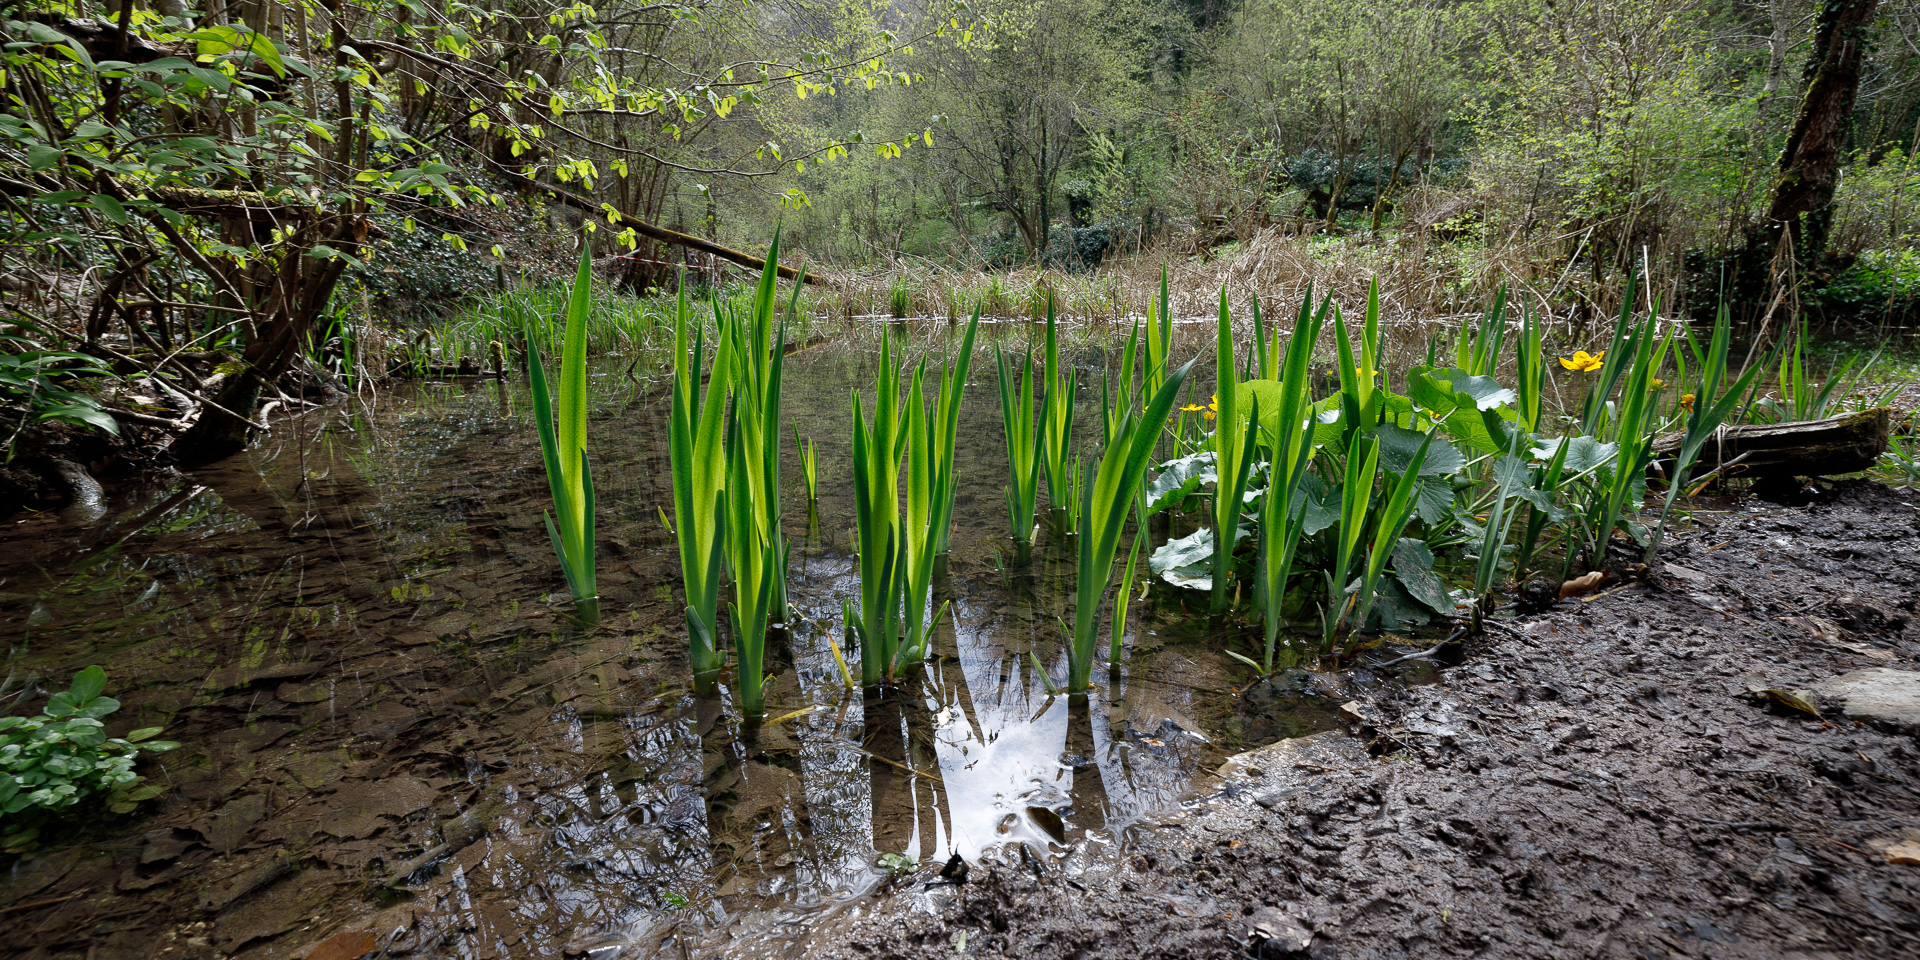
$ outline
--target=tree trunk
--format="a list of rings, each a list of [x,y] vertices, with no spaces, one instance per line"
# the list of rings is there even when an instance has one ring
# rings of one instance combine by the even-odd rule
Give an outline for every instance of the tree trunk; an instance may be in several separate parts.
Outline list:
[[[252,326],[239,369],[232,370],[195,423],[172,444],[171,451],[180,466],[201,466],[245,450],[253,412],[263,387],[287,371],[298,354],[314,322],[327,305],[347,262],[339,258],[323,259],[306,255],[320,242],[346,253],[358,252],[366,241],[369,224],[364,216],[349,214],[307,228],[308,242],[289,242],[276,271],[254,278],[256,288],[270,291],[267,307]]]
[[[1822,257],[1831,224],[1833,198],[1861,75],[1868,31],[1878,0],[1823,0],[1806,73],[1808,84],[1782,155],[1764,219],[1749,232],[1737,258],[1734,294],[1748,318],[1764,321],[1784,266],[1815,264]],[[1792,258],[1787,265],[1778,262],[1782,255]]]

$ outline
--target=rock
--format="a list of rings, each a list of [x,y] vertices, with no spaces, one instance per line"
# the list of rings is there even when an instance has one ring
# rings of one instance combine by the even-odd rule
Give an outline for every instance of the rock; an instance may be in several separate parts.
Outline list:
[[[1313,934],[1292,917],[1274,907],[1260,907],[1245,919],[1245,937],[1256,955],[1263,958],[1290,958],[1306,956],[1312,941]]]
[[[1263,808],[1271,810],[1284,804],[1288,798],[1304,792],[1304,787],[1292,786],[1270,788],[1257,790],[1252,793],[1252,798],[1255,803]]]
[[[1803,699],[1821,701],[1838,708],[1851,718],[1871,723],[1897,733],[1920,734],[1920,673],[1886,668],[1866,668],[1822,680],[1798,694]]]

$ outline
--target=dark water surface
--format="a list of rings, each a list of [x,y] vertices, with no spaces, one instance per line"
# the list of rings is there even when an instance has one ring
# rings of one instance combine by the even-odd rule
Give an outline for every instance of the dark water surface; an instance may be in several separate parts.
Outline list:
[[[729,703],[690,695],[675,548],[659,511],[671,512],[664,400],[611,361],[596,378],[590,446],[598,492],[603,624],[577,628],[540,518],[548,496],[523,388],[489,381],[411,386],[319,410],[280,425],[249,454],[204,471],[113,492],[103,504],[9,522],[0,533],[0,634],[7,650],[6,711],[23,713],[76,669],[100,662],[126,706],[113,730],[158,724],[188,746],[152,769],[174,789],[143,811],[14,864],[0,901],[17,905],[84,887],[92,894],[15,916],[38,944],[15,952],[94,949],[96,956],[294,956],[335,930],[373,929],[395,955],[545,957],[620,945],[622,957],[790,950],[888,879],[879,854],[906,854],[928,864],[1018,841],[1051,855],[1103,856],[1124,846],[1129,828],[1180,804],[1227,754],[1334,726],[1332,704],[1250,681],[1172,588],[1157,586],[1131,610],[1126,661],[1087,697],[1051,697],[1035,666],[1066,676],[1062,620],[1071,620],[1071,544],[1041,540],[1029,565],[1015,565],[1005,543],[1005,461],[991,348],[981,346],[962,416],[952,573],[935,594],[953,602],[924,671],[882,696],[843,688],[827,640],[840,637],[840,600],[858,592],[852,557],[849,388],[870,385],[878,343],[857,335],[788,359],[785,410],[820,447],[821,504],[810,523],[796,457],[788,450],[785,500],[796,623],[775,662],[767,725],[743,729]],[[1098,381],[1083,374],[1083,437],[1097,438]],[[943,324],[916,342],[945,344]]]

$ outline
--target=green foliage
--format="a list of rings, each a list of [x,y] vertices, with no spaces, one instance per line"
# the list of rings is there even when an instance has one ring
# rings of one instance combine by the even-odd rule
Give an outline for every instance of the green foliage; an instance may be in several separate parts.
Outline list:
[[[590,308],[591,255],[583,245],[577,277],[566,307],[562,362],[558,390],[550,398],[542,359],[530,333],[526,338],[536,421],[555,512],[546,515],[546,526],[580,617],[590,624],[598,621],[598,595],[595,575],[594,490],[585,447],[587,416],[584,324]]]
[[[995,349],[1001,403],[1003,432],[1009,461],[1010,481],[1006,494],[1011,536],[1017,546],[1030,546],[1035,528],[1040,467],[1043,456],[1040,433],[1036,427],[1033,364],[1030,350],[1022,355],[1019,380],[1011,378],[1001,346],[996,342]]]
[[[848,627],[860,644],[863,684],[872,685],[890,678],[896,663],[901,632],[899,613],[906,572],[900,568],[901,524],[898,487],[901,456],[906,445],[905,424],[898,411],[899,369],[892,356],[890,334],[883,334],[882,350],[874,391],[874,407],[871,422],[864,413],[857,388],[852,394],[856,562],[860,585],[858,607],[849,602],[842,607]]]
[[[133,768],[141,755],[176,750],[178,743],[151,739],[162,731],[157,727],[134,730],[122,738],[108,738],[102,719],[120,709],[119,701],[104,695],[108,676],[97,664],[78,673],[67,691],[54,694],[38,716],[0,716],[0,848],[13,853],[32,847],[49,815],[71,811],[79,804],[101,798],[107,812],[126,813],[165,790],[164,786],[148,784]]]
[[[1067,372],[1059,351],[1057,323],[1053,299],[1049,293],[1045,303],[1045,383],[1039,440],[1041,469],[1045,479],[1052,526],[1057,534],[1066,535],[1075,532],[1071,522],[1073,495],[1073,405],[1078,387],[1078,370]]]
[[[957,465],[959,453],[956,447],[959,414],[971,366],[981,309],[976,305],[958,348],[939,384],[937,397],[931,415],[929,458],[933,469],[932,500],[929,518],[932,534],[932,549],[935,558],[944,558],[950,551],[953,504],[957,489]]]
[[[732,365],[723,371],[717,363],[709,393],[731,391],[732,407],[726,446],[724,543],[727,571],[735,596],[729,608],[736,658],[735,687],[741,709],[749,717],[765,713],[765,649],[768,629],[787,615],[786,575],[788,548],[781,525],[780,492],[781,390],[785,351],[785,325],[777,321],[777,265],[780,245],[777,234],[752,297],[744,306],[713,303],[722,340],[732,342]]]
[[[675,303],[674,379],[669,432],[669,451],[673,488],[674,525],[685,595],[690,654],[696,692],[710,693],[725,662],[719,642],[718,610],[724,560],[728,463],[724,443],[727,379],[734,367],[732,338],[721,331],[711,368],[714,380],[702,395],[706,331],[696,323],[689,340],[691,313],[684,284]]]
[[[1231,319],[1225,288],[1220,291],[1216,335],[1216,391],[1213,405],[1217,415],[1213,444],[1213,457],[1216,473],[1216,491],[1213,508],[1214,556],[1209,610],[1215,615],[1224,614],[1232,599],[1233,553],[1238,537],[1258,426],[1256,419],[1239,416],[1238,364],[1235,358]]]
[[[1815,296],[1823,311],[1844,316],[1882,316],[1894,318],[1920,311],[1920,248],[1883,248],[1863,251],[1849,267],[1816,291]]]
[[[43,422],[57,422],[96,428],[118,436],[118,424],[95,397],[81,389],[72,389],[90,380],[113,376],[96,358],[81,353],[35,349],[32,340],[9,334],[0,334],[0,403],[19,403],[24,407],[26,419]],[[11,435],[6,448],[9,461],[13,451]],[[18,425],[11,433],[18,435]]]
[[[1097,650],[1097,608],[1106,592],[1119,539],[1160,434],[1160,425],[1166,423],[1192,361],[1169,375],[1136,418],[1132,413],[1133,400],[1123,402],[1128,412],[1112,432],[1096,459],[1081,492],[1081,520],[1076,571],[1076,600],[1069,658],[1068,691],[1080,691],[1090,687],[1092,666]]]

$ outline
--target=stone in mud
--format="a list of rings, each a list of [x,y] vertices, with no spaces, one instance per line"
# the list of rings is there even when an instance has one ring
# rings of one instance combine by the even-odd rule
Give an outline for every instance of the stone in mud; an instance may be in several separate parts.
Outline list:
[[[1920,672],[1880,668],[1867,668],[1821,680],[1800,695],[1805,699],[1815,699],[1838,707],[1850,718],[1867,722],[1897,733],[1920,734]]]
[[[1313,937],[1312,933],[1292,917],[1273,907],[1260,907],[1245,919],[1245,936],[1251,949],[1261,958],[1289,958],[1306,956]]]

